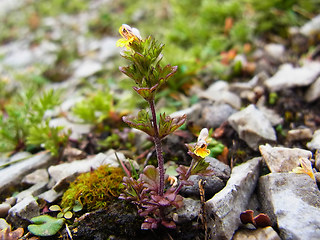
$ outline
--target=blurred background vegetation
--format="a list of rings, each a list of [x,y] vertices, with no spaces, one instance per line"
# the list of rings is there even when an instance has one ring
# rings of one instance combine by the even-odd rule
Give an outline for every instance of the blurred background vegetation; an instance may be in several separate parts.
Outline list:
[[[232,81],[236,77],[243,77],[239,71],[239,67],[232,61],[237,54],[244,54],[250,61],[250,56],[259,41],[287,43],[290,27],[299,27],[319,13],[320,0],[227,0],[223,1],[213,0],[161,0],[157,1],[103,0],[90,1],[84,0],[50,0],[46,1],[36,0],[25,0],[21,6],[0,14],[0,44],[3,48],[16,41],[27,39],[30,48],[38,46],[46,40],[59,46],[56,51],[56,59],[53,64],[39,63],[25,69],[2,68],[0,79],[0,150],[19,150],[39,144],[39,138],[44,143],[43,136],[37,136],[42,126],[43,134],[47,133],[47,138],[54,133],[59,136],[51,145],[60,146],[70,133],[59,134],[60,129],[50,129],[48,123],[44,118],[44,112],[61,102],[63,94],[43,93],[49,86],[66,81],[72,74],[72,67],[75,62],[88,56],[82,54],[78,47],[79,38],[100,39],[110,36],[119,38],[118,29],[124,23],[139,29],[143,37],[151,35],[166,45],[164,52],[164,63],[180,66],[174,79],[168,82],[169,88],[158,97],[167,97],[164,107],[169,113],[192,104],[197,100],[188,93],[193,84],[204,88],[217,79]],[[132,85],[118,72],[118,66],[126,64],[118,56],[113,58],[111,63],[92,78],[79,79],[80,94],[85,98],[74,107],[73,113],[82,120],[97,125],[102,132],[101,123],[111,116],[115,117],[113,112],[130,112],[138,104],[143,104],[139,101],[127,102],[124,95],[111,95],[107,92],[119,89],[130,89]],[[53,37],[54,27],[57,23],[63,30],[58,37]],[[251,71],[244,76],[248,79],[254,75]],[[5,56],[4,51],[0,51],[0,62]],[[101,114],[95,119],[97,110]],[[29,127],[36,123],[38,127]]]

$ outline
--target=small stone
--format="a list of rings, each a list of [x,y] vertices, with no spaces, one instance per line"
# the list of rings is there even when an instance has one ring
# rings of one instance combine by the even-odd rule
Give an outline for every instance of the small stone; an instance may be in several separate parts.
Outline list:
[[[14,206],[15,205],[17,201],[16,197],[8,197],[10,198],[6,198],[5,203],[7,203],[11,205],[12,206]]]
[[[63,191],[59,192],[54,191],[56,190],[51,189],[47,191],[39,195],[38,194],[38,198],[43,199],[47,202],[50,203],[52,203],[56,201],[60,197],[63,195]]]
[[[201,118],[203,121],[203,125],[207,127],[208,128],[216,128],[220,126],[223,122],[227,121],[228,117],[232,115],[232,114],[236,112],[237,111],[230,106],[231,105],[225,104],[218,104],[220,105],[216,105],[206,106],[202,109]]]
[[[287,140],[291,142],[294,141],[298,141],[311,139],[312,137],[312,133],[311,129],[307,128],[302,128],[300,129],[292,129],[288,131],[287,136]]]
[[[309,102],[309,103],[314,101],[320,98],[320,76],[308,89],[305,94],[305,97],[304,97],[307,102]]]
[[[0,218],[5,218],[7,216],[8,212],[11,207],[11,205],[7,203],[1,203],[0,206]]]
[[[37,202],[33,197],[30,196],[25,198],[20,202],[18,203],[9,210],[7,220],[14,227],[24,227],[30,223],[31,218],[35,217],[40,215],[40,208]]]
[[[236,130],[240,138],[244,140],[253,150],[258,150],[258,146],[264,143],[272,141],[276,141],[276,134],[270,122],[263,113],[256,108],[252,103],[251,105],[240,111],[231,115],[228,119],[229,124]]]
[[[199,97],[208,99],[212,101],[217,104],[220,104],[225,103],[230,105],[231,106],[236,109],[240,109],[241,105],[241,101],[240,97],[236,94],[229,91],[228,88],[228,84],[224,81],[218,81],[213,84],[206,90],[199,93]]]
[[[320,32],[320,15],[318,15],[312,19],[300,28],[300,32],[305,35],[307,36],[311,36]]]
[[[314,161],[315,159],[314,165],[317,170],[320,171],[320,152],[318,149],[314,155]]]
[[[241,229],[236,232],[232,239],[235,240],[281,240],[281,239],[275,230],[271,227],[265,227],[267,228],[249,229]]]
[[[290,64],[284,64],[281,66],[276,74],[264,82],[265,86],[272,92],[278,91],[282,89],[286,89],[290,88],[297,87],[307,86],[314,82],[316,78],[320,72],[320,63],[315,61],[306,62],[302,67],[295,68]]]
[[[251,196],[256,186],[260,172],[261,158],[254,158],[233,168],[230,179],[228,181],[226,186],[212,198],[206,202],[205,206],[209,231],[210,239],[231,239],[236,229],[241,225],[240,218],[240,213],[246,210],[248,204]]]
[[[7,223],[5,219],[1,218],[0,219],[0,231],[7,228],[11,229],[10,225]]]
[[[259,148],[260,151],[262,156],[271,172],[287,172],[292,171],[293,168],[298,167],[300,164],[299,157],[310,159],[312,156],[312,152],[307,150],[296,148],[274,147],[273,147],[268,144],[265,145],[261,145]]]
[[[47,183],[49,180],[49,175],[47,169],[38,169],[32,173],[27,175],[22,179],[22,183],[32,185],[36,184],[40,182],[42,182]]]
[[[265,45],[264,49],[268,55],[275,59],[279,59],[283,58],[283,55],[285,51],[285,49],[284,45],[280,44],[277,44],[271,43],[266,45]]]
[[[276,224],[279,230],[281,239],[299,239],[303,240],[320,239],[320,231],[319,227],[320,223],[320,192],[315,182],[306,174],[284,173],[271,173],[259,178],[259,192],[262,209],[270,218],[273,223]]]
[[[308,149],[312,150],[316,149],[320,149],[320,128],[318,131],[317,129],[314,133],[311,141],[307,143],[307,145]]]
[[[17,200],[17,203],[20,202],[24,199],[28,197],[35,197],[40,194],[46,190],[46,187],[47,183],[45,182],[39,182],[31,187],[19,193],[15,196]]]

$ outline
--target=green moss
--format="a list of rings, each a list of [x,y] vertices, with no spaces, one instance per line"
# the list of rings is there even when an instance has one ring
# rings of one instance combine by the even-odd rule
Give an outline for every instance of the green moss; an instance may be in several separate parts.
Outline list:
[[[75,181],[71,183],[69,188],[63,195],[61,204],[62,208],[73,207],[76,200],[80,201],[83,205],[83,206],[89,210],[95,210],[99,209],[106,208],[111,201],[118,197],[123,187],[122,183],[122,179],[124,174],[121,168],[115,168],[104,165],[92,172],[81,174]]]

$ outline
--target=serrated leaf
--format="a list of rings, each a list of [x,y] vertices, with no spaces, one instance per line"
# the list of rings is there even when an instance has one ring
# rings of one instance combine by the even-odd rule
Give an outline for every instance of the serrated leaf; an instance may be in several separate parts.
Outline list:
[[[32,218],[31,221],[35,224],[32,224],[28,226],[28,230],[33,234],[37,236],[52,236],[56,234],[61,228],[63,225],[65,220],[62,218],[55,218],[48,215],[43,215]]]
[[[164,113],[162,114],[160,114],[159,127],[159,136],[161,139],[172,133],[185,123],[186,119],[186,115],[181,116],[173,118],[169,116],[165,116],[167,115]]]
[[[132,127],[145,132],[146,133],[151,136],[154,136],[154,129],[151,122],[148,112],[144,110],[139,111],[139,112],[137,117],[131,116],[125,116],[122,118],[125,123]]]

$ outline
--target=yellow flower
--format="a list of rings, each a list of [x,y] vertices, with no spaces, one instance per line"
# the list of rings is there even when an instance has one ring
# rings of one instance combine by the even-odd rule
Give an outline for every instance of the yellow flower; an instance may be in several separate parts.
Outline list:
[[[301,167],[297,167],[292,170],[293,173],[301,173],[308,174],[315,182],[315,177],[313,172],[310,160],[309,160],[306,158],[304,158],[300,157],[299,160],[301,164]]]
[[[129,25],[125,24],[121,24],[123,25],[119,28],[119,32],[122,37],[122,38],[117,41],[116,46],[119,47],[125,47],[129,49],[130,44],[134,41],[140,41],[141,39],[140,33],[138,29],[134,28],[131,28]]]
[[[210,153],[210,150],[206,148],[211,141],[211,137],[210,139],[209,136],[208,129],[207,128],[203,128],[200,133],[196,145],[195,143],[194,152],[195,154],[200,157],[203,158],[207,157]]]

